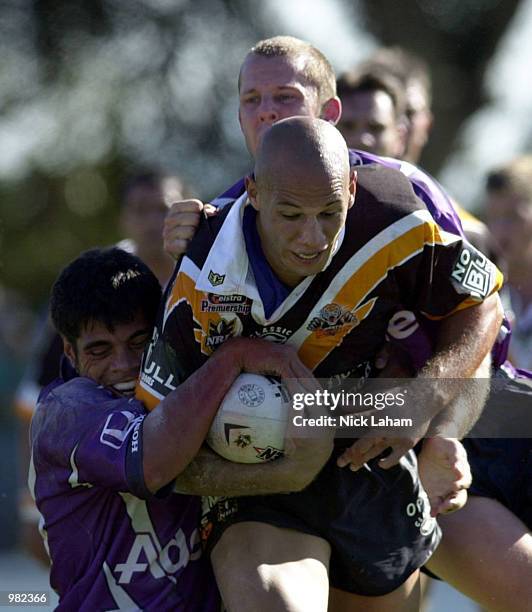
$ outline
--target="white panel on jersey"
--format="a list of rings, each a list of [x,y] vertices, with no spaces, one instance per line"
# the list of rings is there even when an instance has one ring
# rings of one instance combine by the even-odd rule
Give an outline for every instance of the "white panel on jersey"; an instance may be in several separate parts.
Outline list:
[[[223,295],[236,294],[243,294],[256,300],[257,294],[255,289],[255,295],[246,294],[246,279],[249,265],[242,227],[243,212],[247,202],[247,192],[236,200],[225,220],[211,248],[196,284],[198,290],[218,293]],[[213,274],[217,279],[213,282]]]

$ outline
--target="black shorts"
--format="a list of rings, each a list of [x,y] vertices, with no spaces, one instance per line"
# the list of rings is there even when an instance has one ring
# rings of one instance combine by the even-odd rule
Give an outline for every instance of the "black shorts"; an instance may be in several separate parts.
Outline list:
[[[473,477],[473,482],[469,494],[492,498],[497,500],[519,518],[532,531],[532,439],[490,439],[470,439],[464,440],[464,445],[467,451]]]
[[[233,498],[204,498],[204,512],[202,520],[202,534],[208,550],[212,549],[226,528],[238,522],[257,521],[314,535],[327,540],[331,546],[330,582],[333,587],[364,596],[380,596],[395,590],[418,568],[426,562],[440,541],[441,533],[436,521],[431,517],[428,499],[420,484],[415,455],[411,450],[400,464],[388,470],[381,469],[374,460],[356,472],[336,467],[336,459],[343,449],[337,448],[314,482],[302,492],[292,494]]]
[[[515,371],[504,364],[503,367],[497,369],[492,376],[490,394],[487,402],[478,421],[468,435],[469,438],[532,438],[532,374],[524,371]]]
[[[499,369],[492,381],[492,391],[482,416],[472,433],[487,434],[495,430],[494,423],[505,423],[498,428],[505,434],[514,437],[498,438],[471,437],[463,441],[471,467],[473,478],[470,494],[495,499],[506,507],[532,530],[532,379],[525,376],[509,376],[503,369]]]

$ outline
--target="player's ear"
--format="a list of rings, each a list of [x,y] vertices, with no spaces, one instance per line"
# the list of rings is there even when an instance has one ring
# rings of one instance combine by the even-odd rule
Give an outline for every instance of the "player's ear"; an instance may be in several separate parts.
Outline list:
[[[336,125],[340,118],[342,109],[341,100],[337,97],[333,97],[326,101],[321,110],[320,118],[329,122]]]
[[[252,175],[245,176],[245,185],[248,196],[252,205],[255,210],[258,210],[259,208],[257,200],[257,187],[255,179]]]
[[[355,199],[356,191],[357,177],[357,173],[355,169],[351,168],[350,172],[349,181],[349,204],[348,208],[351,208],[353,206]]]
[[[76,355],[76,351],[74,345],[65,338],[63,336],[63,349],[64,353],[73,367],[76,368],[77,359]]]

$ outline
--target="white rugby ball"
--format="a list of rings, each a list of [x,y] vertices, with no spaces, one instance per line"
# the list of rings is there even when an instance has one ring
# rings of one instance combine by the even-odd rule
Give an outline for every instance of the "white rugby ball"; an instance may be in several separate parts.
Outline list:
[[[213,421],[206,440],[210,447],[221,456],[231,461],[241,463],[259,463],[275,459],[283,454],[285,433],[289,414],[290,400],[286,390],[278,379],[244,372],[236,379],[223,400]]]

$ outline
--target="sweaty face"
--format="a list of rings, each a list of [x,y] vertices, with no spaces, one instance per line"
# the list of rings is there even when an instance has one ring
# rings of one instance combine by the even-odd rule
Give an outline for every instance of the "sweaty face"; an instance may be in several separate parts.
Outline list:
[[[80,375],[93,379],[99,384],[111,388],[120,395],[133,396],[135,385],[139,370],[143,350],[151,337],[151,327],[147,324],[142,315],[138,314],[132,322],[117,325],[112,332],[100,322],[93,322],[84,329],[77,340],[75,347],[65,340],[65,352]]]
[[[388,94],[382,91],[362,91],[342,96],[342,115],[337,126],[344,137],[349,147],[367,151],[379,155],[395,157],[401,153],[402,143],[392,99]]]
[[[532,261],[532,203],[520,194],[508,189],[504,189],[488,194],[486,202],[487,224],[494,237],[498,250],[510,267],[525,265],[529,266]]]
[[[250,54],[245,60],[240,74],[239,119],[250,155],[255,156],[258,144],[264,133],[271,125],[281,119],[300,115],[318,118],[320,111],[316,88],[305,81],[301,74],[305,62],[304,58],[267,57]]]
[[[348,210],[354,202],[355,184],[355,173],[331,176],[324,172],[310,172],[305,176],[294,176],[287,170],[267,185],[248,182],[248,190],[252,203],[257,210],[257,226],[266,258],[279,279],[287,285],[293,287],[300,283],[305,277],[319,273],[326,265],[338,235],[344,226]]]

